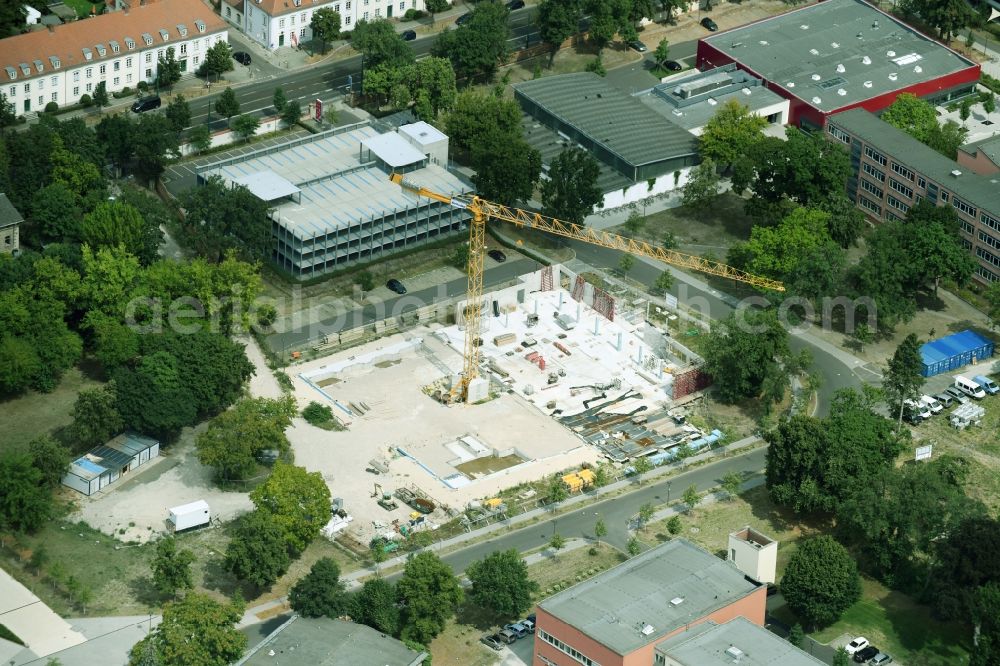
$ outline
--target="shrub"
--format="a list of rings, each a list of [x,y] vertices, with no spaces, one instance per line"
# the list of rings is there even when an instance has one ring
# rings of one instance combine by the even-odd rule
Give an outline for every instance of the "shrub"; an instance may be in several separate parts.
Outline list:
[[[149,84],[145,81],[141,81],[137,84],[137,88],[140,93],[143,93],[147,91],[149,87]]]
[[[318,425],[330,422],[333,418],[332,409],[328,406],[312,401],[302,412],[303,418],[309,423],[313,425]]]
[[[81,97],[79,102],[81,106],[86,107],[91,106],[93,102],[91,96],[88,94],[83,94]]]
[[[43,110],[47,113],[54,113],[58,111],[59,107],[58,103],[53,101],[48,102]]]
[[[416,9],[411,8],[407,9],[403,16],[403,20],[408,21],[415,20]]]

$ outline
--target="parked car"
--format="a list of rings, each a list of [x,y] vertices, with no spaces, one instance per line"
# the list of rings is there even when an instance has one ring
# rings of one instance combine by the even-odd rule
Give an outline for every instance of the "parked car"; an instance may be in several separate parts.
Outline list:
[[[856,637],[845,646],[845,650],[850,656],[869,646],[871,641],[864,637]]]
[[[521,639],[529,633],[526,626],[520,622],[505,625],[503,629],[510,631],[515,634],[516,638]]]
[[[480,640],[486,646],[496,651],[501,651],[504,646],[504,642],[498,634],[484,635]]]
[[[152,96],[137,100],[131,107],[132,112],[136,113],[140,113],[159,108],[161,105],[161,98],[158,96]]]
[[[776,595],[779,591],[779,587],[773,583],[768,583],[766,586],[766,596],[769,597]]]
[[[240,51],[235,51],[232,56],[235,61],[245,66],[249,66],[252,61],[250,54]]]
[[[417,36],[415,30],[406,30],[401,33],[402,38],[406,41],[411,41],[416,40]]]
[[[520,622],[525,628],[528,632],[533,634],[535,631],[535,625],[533,620],[529,619],[525,619]]]
[[[639,52],[646,52],[647,48],[645,44],[639,40],[633,40],[628,42],[627,41],[627,46],[632,49]]]
[[[990,395],[994,395],[1000,392],[1000,386],[998,386],[996,382],[983,375],[976,375],[972,379],[977,383]]]
[[[919,413],[908,407],[904,406],[902,417],[905,422],[915,426],[921,424],[924,420]]]
[[[718,30],[718,26],[711,18],[706,17],[701,20],[700,24],[705,28],[710,31],[714,32]]]
[[[537,624],[536,623],[536,614],[534,613],[530,613],[532,614],[527,615],[527,619],[532,622],[533,625]]]
[[[944,392],[951,396],[954,401],[961,404],[965,404],[969,402],[969,398],[960,390],[953,386],[946,388]]]
[[[512,644],[520,637],[512,631],[508,629],[503,629],[496,634],[500,639],[502,641],[507,644]]]
[[[853,661],[856,663],[866,663],[880,652],[877,647],[870,645],[853,654]]]
[[[944,408],[948,408],[952,406],[956,402],[954,397],[948,393],[943,391],[943,392],[934,395],[933,397],[939,401]]]
[[[978,383],[966,377],[959,375],[954,378],[954,387],[961,391],[962,393],[978,400],[986,397],[986,393]]]
[[[513,11],[524,8],[525,4],[524,0],[511,0],[505,4],[509,11]]]
[[[503,263],[507,260],[505,253],[499,250],[494,249],[487,252],[488,256],[499,263]]]
[[[932,413],[929,407],[920,402],[908,399],[904,401],[904,408],[908,409],[920,416],[921,419],[931,419]]]
[[[927,395],[922,395],[919,401],[930,410],[933,414],[940,413],[944,409],[943,405],[936,399]]]
[[[674,60],[667,60],[664,64],[665,68],[669,71],[680,71],[684,68],[680,63]]]
[[[456,21],[456,25],[463,25],[471,19],[472,14],[470,12],[460,16]]]
[[[398,279],[392,278],[386,283],[386,287],[392,291],[398,294],[402,295],[407,293],[407,289]]]
[[[868,662],[872,666],[883,666],[892,663],[893,660],[891,656],[886,653],[880,652]]]

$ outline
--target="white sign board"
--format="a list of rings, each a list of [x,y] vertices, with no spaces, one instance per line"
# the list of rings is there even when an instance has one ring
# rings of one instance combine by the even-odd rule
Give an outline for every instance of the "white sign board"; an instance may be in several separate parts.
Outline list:
[[[676,309],[678,305],[678,300],[676,296],[670,294],[666,294],[665,297],[666,304],[668,307]]]
[[[927,446],[916,447],[915,452],[915,460],[918,461],[930,459],[932,454],[932,445],[925,445]]]

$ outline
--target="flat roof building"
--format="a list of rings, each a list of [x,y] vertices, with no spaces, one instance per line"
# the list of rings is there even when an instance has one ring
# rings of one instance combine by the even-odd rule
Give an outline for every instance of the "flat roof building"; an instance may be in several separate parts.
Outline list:
[[[756,624],[763,624],[767,588],[751,581],[731,563],[718,558],[682,539],[676,539],[651,549],[595,577],[538,603],[534,666],[593,666],[628,666],[653,664],[655,644],[690,627],[711,620],[721,624],[741,615]]]
[[[854,109],[831,116],[826,129],[828,139],[846,144],[851,155],[854,172],[848,183],[848,196],[872,220],[877,222],[892,219],[903,219],[911,206],[921,200],[954,208],[961,225],[961,240],[977,261],[975,278],[984,284],[1000,279],[1000,175],[986,176],[968,172],[957,163],[863,109]]]
[[[700,136],[705,126],[724,104],[735,101],[747,108],[752,114],[766,118],[768,123],[780,126],[788,123],[789,100],[767,89],[762,80],[730,64],[704,72],[695,71],[671,77],[637,97],[647,106],[696,136]]]
[[[406,647],[402,642],[368,626],[337,619],[292,616],[233,666],[419,666],[428,655],[423,652],[417,652]]]
[[[961,146],[958,150],[957,159],[960,165],[982,175],[990,175],[1000,172],[1000,134]]]
[[[828,115],[858,107],[875,112],[888,107],[900,93],[909,92],[923,98],[944,101],[972,92],[980,76],[980,66],[888,14],[861,0],[826,0],[811,5],[701,39],[697,51],[697,67],[703,70],[733,63],[765,81],[768,88],[791,101],[790,120],[791,124],[823,127]]]
[[[440,193],[454,196],[469,193],[473,188],[431,158],[443,149],[447,155],[447,137],[423,133],[427,146],[422,145],[405,126],[398,132],[380,133],[366,121],[212,163],[198,169],[199,182],[216,175],[229,185],[244,185],[259,198],[272,204],[272,233],[275,245],[271,254],[275,264],[295,277],[306,279],[357,263],[374,261],[397,250],[461,231],[470,215],[463,210],[407,192],[388,180],[392,172],[406,173],[407,179]]]
[[[63,484],[86,495],[90,495],[101,490],[133,470],[157,457],[159,452],[159,442],[150,438],[132,433],[126,433],[116,437],[105,444],[96,446],[86,454],[73,461],[62,480]]]
[[[824,663],[764,628],[740,616],[722,624],[709,621],[697,625],[658,644],[655,649],[654,666],[731,666],[736,663],[742,666],[819,666]]]

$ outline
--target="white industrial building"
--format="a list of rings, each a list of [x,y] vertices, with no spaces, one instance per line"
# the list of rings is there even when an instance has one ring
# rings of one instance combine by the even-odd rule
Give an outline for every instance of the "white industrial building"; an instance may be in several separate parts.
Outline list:
[[[294,47],[313,38],[310,26],[313,13],[320,8],[330,8],[341,15],[341,30],[350,32],[359,20],[367,20],[401,18],[408,9],[424,10],[424,0],[224,0],[221,7],[222,16],[227,21],[238,28],[257,43],[272,50],[282,47]]]
[[[151,82],[155,79],[158,59],[172,48],[183,72],[195,72],[211,45],[228,39],[227,25],[201,0],[147,0],[133,7],[0,40],[0,90],[14,106],[18,114],[42,111],[50,101],[62,106],[78,103],[83,94],[92,95],[98,84],[103,81],[109,94],[127,87],[135,89],[140,81]]]
[[[776,570],[778,543],[773,539],[747,526],[729,535],[728,542],[728,559],[733,563],[750,578],[760,583],[774,583],[776,579]]]
[[[105,488],[133,470],[157,457],[159,453],[159,444],[156,440],[136,434],[125,433],[102,445],[96,446],[87,453],[71,463],[68,471],[62,480],[63,484],[86,495],[91,495]]]
[[[231,186],[240,184],[273,206],[271,215],[274,240],[272,257],[276,265],[296,278],[307,279],[357,263],[373,262],[389,253],[462,231],[470,215],[467,211],[409,193],[389,180],[391,173],[405,173],[408,180],[448,196],[469,194],[473,188],[446,169],[448,137],[424,122],[405,125],[397,130],[381,133],[365,121],[205,165],[197,170],[200,183],[215,175]]]

